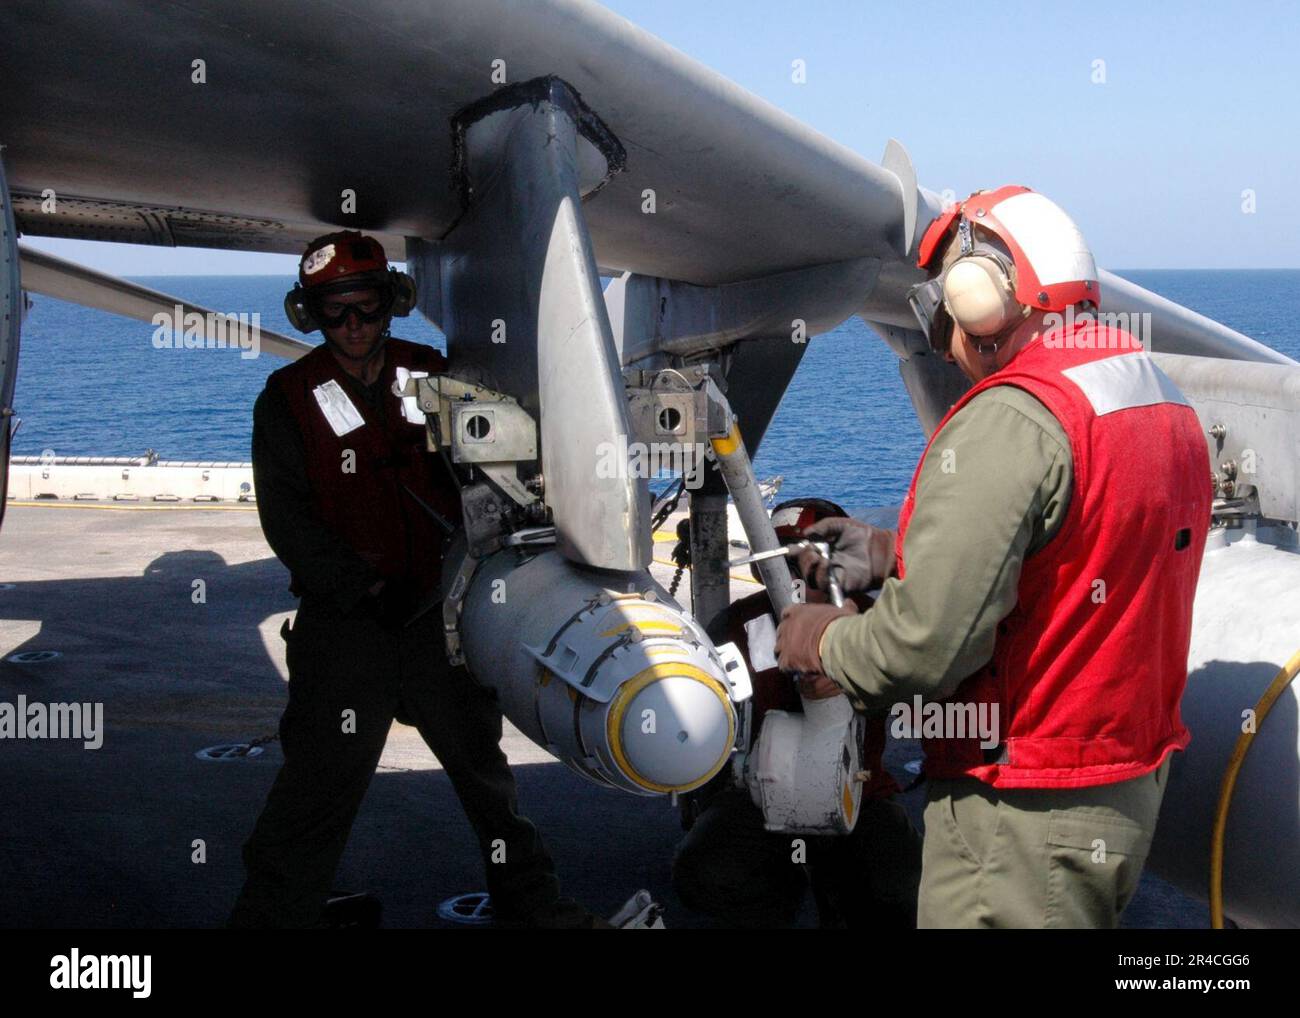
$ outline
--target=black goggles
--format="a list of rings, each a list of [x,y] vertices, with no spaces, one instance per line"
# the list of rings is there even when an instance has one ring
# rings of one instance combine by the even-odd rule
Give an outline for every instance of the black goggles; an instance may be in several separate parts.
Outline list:
[[[907,292],[907,300],[921,331],[932,349],[941,352],[946,350],[950,344],[951,336],[950,322],[943,301],[943,278],[942,274],[913,287]]]
[[[353,302],[344,302],[328,295],[310,297],[312,315],[324,328],[336,328],[345,324],[350,316],[355,315],[361,324],[370,324],[380,321],[388,315],[394,304],[395,294],[392,287],[375,287],[378,296],[371,299]]]

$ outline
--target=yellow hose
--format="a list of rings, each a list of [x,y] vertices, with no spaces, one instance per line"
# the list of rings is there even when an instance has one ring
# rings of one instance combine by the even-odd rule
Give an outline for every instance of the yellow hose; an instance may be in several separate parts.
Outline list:
[[[1228,814],[1238,774],[1244,763],[1246,755],[1266,716],[1287,687],[1300,672],[1300,651],[1297,651],[1278,672],[1255,707],[1253,730],[1242,732],[1237,741],[1221,784],[1212,835],[1210,870],[1210,907],[1212,929],[1224,929],[1223,896],[1223,876],[1224,844]]]

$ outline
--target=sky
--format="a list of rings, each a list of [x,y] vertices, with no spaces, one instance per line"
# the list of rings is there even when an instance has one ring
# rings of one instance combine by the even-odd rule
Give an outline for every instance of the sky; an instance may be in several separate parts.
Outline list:
[[[1079,224],[1100,265],[1110,268],[1300,268],[1300,206],[1293,194],[1300,172],[1300,4],[1258,2],[1245,9],[1222,3],[1145,1],[984,4],[863,0],[613,0],[604,5],[852,150],[878,162],[890,137],[907,147],[922,185],[962,197],[974,190],[1020,182],[1061,203]],[[119,275],[293,273],[297,263],[292,256],[168,249],[30,238],[32,245]],[[794,61],[802,61],[806,80],[795,82]]]

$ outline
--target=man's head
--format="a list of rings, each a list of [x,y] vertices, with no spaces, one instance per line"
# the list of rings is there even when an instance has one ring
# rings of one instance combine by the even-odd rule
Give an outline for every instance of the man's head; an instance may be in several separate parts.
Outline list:
[[[373,238],[352,230],[319,237],[309,244],[300,262],[298,283],[285,299],[286,311],[292,323],[303,333],[319,328],[336,355],[359,364],[369,361],[380,349],[392,317],[408,315],[415,301],[415,287],[412,278],[390,268],[383,247]]]
[[[785,501],[774,507],[771,513],[771,521],[778,541],[783,545],[791,545],[803,539],[806,528],[821,520],[836,517],[844,517],[848,515],[840,506],[828,500],[819,498],[799,498]],[[763,582],[755,564],[751,563],[750,570],[756,581]],[[794,560],[789,558],[790,567],[794,572]]]
[[[943,312],[948,324],[948,339],[941,349],[944,359],[957,365],[968,379],[977,383],[1002,368],[1026,345],[1045,331],[1044,320],[1051,312],[1017,304],[1002,319],[999,307],[980,293],[986,278],[992,286],[1001,288],[1001,279],[1007,279],[1007,292],[1013,295],[1018,272],[1005,244],[990,234],[979,242],[1003,258],[963,257],[959,238],[954,234],[945,251],[942,266],[943,274],[955,265],[957,270],[944,281],[955,313]],[[961,320],[981,332],[977,333],[962,328]],[[982,310],[985,320],[978,320]]]
[[[931,278],[908,293],[915,314],[933,349],[957,365],[974,382],[1002,368],[1021,348],[1045,331],[1045,317],[1075,305],[1096,305],[1100,297],[1094,260],[1075,224],[1056,204],[1026,188],[1010,185],[991,192],[977,192],[932,222],[921,242],[917,265],[932,270]]]

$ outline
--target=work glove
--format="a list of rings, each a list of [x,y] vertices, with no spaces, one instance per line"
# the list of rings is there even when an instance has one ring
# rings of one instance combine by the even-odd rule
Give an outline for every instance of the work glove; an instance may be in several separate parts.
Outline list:
[[[895,562],[895,532],[881,528],[848,517],[835,517],[821,520],[805,529],[802,535],[808,539],[831,544],[832,558],[844,595],[860,593],[878,586],[893,573]],[[829,590],[829,569],[827,561],[811,549],[804,549],[796,559],[797,570],[808,585],[816,589]]]
[[[795,604],[784,609],[777,632],[775,649],[779,667],[782,671],[810,676],[824,674],[820,653],[820,641],[826,629],[834,620],[859,614],[857,607],[851,600],[841,607],[828,604]]]

